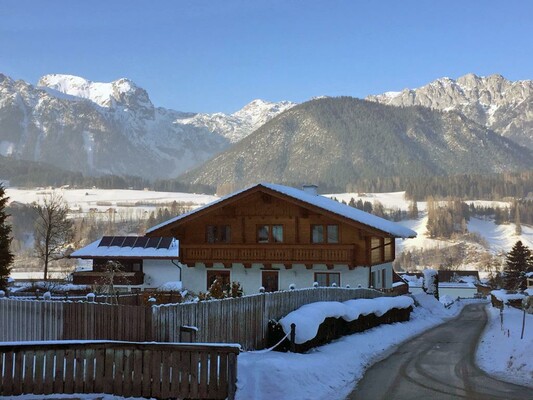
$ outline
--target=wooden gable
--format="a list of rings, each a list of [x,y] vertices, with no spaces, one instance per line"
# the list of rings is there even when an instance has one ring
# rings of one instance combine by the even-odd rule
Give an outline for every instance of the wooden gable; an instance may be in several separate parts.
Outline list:
[[[180,241],[180,252],[185,262],[199,261],[208,264],[220,262],[231,266],[231,261],[245,263],[256,262],[269,264],[282,262],[307,264],[347,264],[351,266],[379,264],[394,259],[394,238],[387,233],[271,189],[258,185],[249,189],[172,221],[150,232],[147,236],[174,236]],[[261,243],[258,238],[258,232],[262,227],[282,229],[282,241],[265,243]],[[337,230],[337,237],[334,242],[328,242],[329,238],[320,243],[312,240],[312,231],[318,226],[324,231],[332,227]]]

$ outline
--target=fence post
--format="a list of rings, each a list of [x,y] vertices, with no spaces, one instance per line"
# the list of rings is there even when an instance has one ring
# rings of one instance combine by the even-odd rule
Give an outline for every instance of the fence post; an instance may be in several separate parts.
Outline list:
[[[295,331],[296,327],[295,323],[292,323],[291,325],[290,338],[290,351],[294,353],[295,351],[296,353],[295,335]]]

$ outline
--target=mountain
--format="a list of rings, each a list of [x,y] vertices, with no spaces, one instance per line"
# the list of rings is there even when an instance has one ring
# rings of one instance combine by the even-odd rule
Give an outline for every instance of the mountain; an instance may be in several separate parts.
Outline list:
[[[186,118],[176,121],[176,123],[187,126],[193,126],[197,128],[204,128],[213,133],[219,134],[228,139],[230,142],[235,143],[242,139],[273,118],[284,111],[296,105],[296,103],[285,101],[275,103],[262,100],[256,99],[238,111],[232,114],[217,113],[213,114],[207,114],[199,113],[190,118]]]
[[[36,86],[0,74],[0,155],[28,161],[44,162],[69,170],[81,172],[86,175],[114,174],[139,176],[148,179],[170,178],[196,166],[228,147],[231,142],[247,135],[259,125],[291,106],[290,102],[272,103],[256,100],[232,115],[186,113],[154,106],[147,92],[127,78],[108,83],[94,82],[76,76],[55,74],[42,77]]]
[[[360,178],[371,178],[391,176],[416,176],[498,172],[533,168],[533,159],[530,151],[474,122],[457,112],[442,112],[423,107],[394,107],[368,101],[345,97],[316,99],[291,108],[268,122],[253,133],[202,166],[181,176],[184,182],[240,187],[260,181],[268,181],[290,184],[307,182],[320,183],[341,189]]]
[[[468,74],[455,80],[448,78],[442,78],[416,89],[405,89],[400,92],[388,92],[383,94],[367,97],[367,100],[395,106],[412,106],[416,105],[444,111],[457,111],[474,121],[491,129],[505,137],[513,140],[522,145],[533,149],[533,81],[529,80],[515,81],[510,81],[499,75],[480,77],[473,74]]]

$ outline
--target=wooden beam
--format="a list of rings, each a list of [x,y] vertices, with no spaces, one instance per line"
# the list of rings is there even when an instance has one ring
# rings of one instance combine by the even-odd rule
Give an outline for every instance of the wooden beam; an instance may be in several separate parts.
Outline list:
[[[224,268],[228,269],[231,268],[232,268],[232,263],[223,263]]]
[[[292,264],[282,264],[287,270],[292,269]]]
[[[250,269],[252,266],[252,264],[250,263],[243,263],[244,268],[246,269]]]
[[[211,268],[213,267],[213,263],[211,262],[205,262],[204,264],[206,268]]]
[[[192,263],[188,263],[186,264],[188,268],[192,268],[195,267],[195,263],[194,262]]]
[[[326,264],[327,269],[330,270],[334,269],[334,265],[332,264]]]
[[[305,264],[306,269],[311,270],[313,268],[313,264]]]
[[[349,270],[353,270],[357,267],[355,265],[348,265]]]

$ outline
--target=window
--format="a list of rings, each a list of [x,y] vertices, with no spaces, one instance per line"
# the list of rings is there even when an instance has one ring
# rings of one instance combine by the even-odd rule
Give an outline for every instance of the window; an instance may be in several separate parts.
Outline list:
[[[257,239],[258,243],[283,243],[283,225],[259,225],[257,228]]]
[[[381,244],[381,239],[377,237],[373,237],[370,241],[371,249],[371,263],[374,264],[379,263],[383,261],[382,252],[383,248]]]
[[[312,243],[339,243],[339,230],[338,225],[311,225],[311,239]],[[324,232],[327,232],[325,237]]]
[[[391,238],[385,238],[373,237],[370,241],[370,260],[371,264],[377,264],[385,262],[389,262],[394,260],[394,240]]]
[[[327,225],[327,242],[330,243],[338,243],[339,241],[338,229],[338,225]]]
[[[323,225],[312,225],[312,243],[323,243],[324,241],[323,229]]]
[[[333,285],[333,283],[340,287],[340,273],[335,273],[317,272],[314,274],[315,282],[317,282],[319,286],[324,287],[328,287]]]
[[[387,275],[386,269],[380,269],[382,270],[372,271],[371,280],[371,286],[376,289],[382,289],[386,287],[386,273]]]
[[[206,228],[206,239],[207,243],[229,243],[231,239],[231,229],[230,225],[219,225],[221,226],[213,225],[208,225]]]
[[[207,270],[207,284],[206,289],[208,290],[216,279],[221,279],[225,287],[228,288],[230,287],[230,271],[226,270]]]
[[[274,292],[279,290],[279,272],[276,270],[266,271],[268,270],[263,270],[262,273],[262,285],[265,289],[265,292]]]

